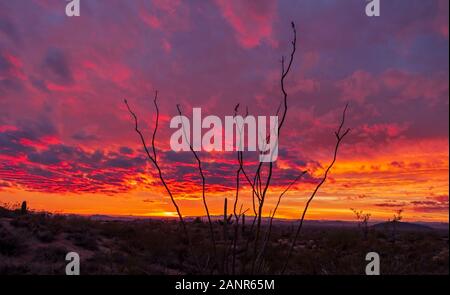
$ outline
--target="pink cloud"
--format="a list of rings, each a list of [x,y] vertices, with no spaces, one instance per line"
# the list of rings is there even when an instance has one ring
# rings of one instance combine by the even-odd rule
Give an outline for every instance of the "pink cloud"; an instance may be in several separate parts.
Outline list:
[[[444,77],[444,75],[435,75],[431,77],[394,69],[388,69],[380,78],[383,84],[387,89],[396,93],[396,100],[401,102],[423,98],[433,104],[443,97],[448,95],[448,78]]]
[[[7,52],[3,52],[5,53],[0,52],[0,59],[3,59],[7,65],[5,73],[8,76],[16,78],[22,80],[26,80],[26,77],[23,71],[23,64],[21,60],[16,56]],[[0,71],[0,79],[3,78]]]
[[[449,35],[449,13],[448,15],[449,7],[449,1],[447,0],[439,0],[438,3],[438,10],[436,18],[434,19],[433,26],[436,32],[440,34],[444,37],[448,39]]]
[[[166,32],[183,31],[190,29],[190,13],[189,6],[185,2],[178,0],[156,0],[151,2],[150,8],[145,5],[141,5],[139,12],[140,19],[153,29],[161,30]]]
[[[375,124],[371,125],[365,124],[361,127],[362,131],[363,132],[368,135],[373,136],[383,134],[389,137],[396,137],[408,129],[408,124],[388,123],[381,123],[379,124]]]
[[[302,71],[307,71],[314,68],[318,63],[320,59],[320,54],[316,51],[309,51],[305,53],[304,53],[301,58],[301,65]]]
[[[292,92],[294,93],[298,91],[300,91],[306,93],[312,93],[318,89],[320,85],[319,81],[318,81],[311,79],[301,79],[297,81],[296,80],[295,84],[291,89]]]
[[[145,13],[145,11],[144,10],[140,10],[140,16],[144,23],[145,23],[154,29],[157,29],[161,27],[161,22],[156,16]]]
[[[368,96],[377,93],[379,89],[379,86],[372,74],[364,71],[360,70],[356,71],[350,76],[342,80],[337,82],[337,87],[341,90],[342,94],[342,99],[348,101],[355,101],[361,103],[365,101]]]
[[[336,82],[336,86],[341,92],[341,99],[345,101],[355,101],[359,103],[363,103],[371,96],[380,99],[383,97],[392,97],[392,101],[396,103],[400,103],[418,99],[424,99],[432,105],[436,103],[440,100],[448,96],[448,78],[442,73],[436,73],[431,76],[427,76],[396,69],[388,69],[380,75],[374,75],[368,72],[360,70],[355,71],[348,77]]]
[[[162,42],[162,46],[165,52],[169,53],[170,51],[171,53],[172,47],[172,46],[170,42],[166,39],[165,38]]]
[[[273,23],[275,19],[276,11],[276,2],[272,1],[260,1],[256,2],[244,1],[237,1],[215,0],[220,9],[224,18],[231,25],[235,32],[238,42],[245,48],[252,48],[258,46],[264,41],[268,42],[269,44],[274,45],[275,41],[272,35],[273,33]]]
[[[132,75],[131,70],[125,65],[120,63],[108,64],[104,62],[97,61],[97,64],[90,60],[86,60],[81,63],[83,67],[79,70],[79,74],[77,71],[77,76],[81,76],[86,75],[84,71],[87,69],[93,72],[97,77],[114,82],[115,83],[120,83],[128,80]]]
[[[435,196],[429,197],[426,199],[430,199],[438,202],[439,203],[447,204],[448,206],[449,200],[449,196],[447,195],[438,195],[440,196]]]

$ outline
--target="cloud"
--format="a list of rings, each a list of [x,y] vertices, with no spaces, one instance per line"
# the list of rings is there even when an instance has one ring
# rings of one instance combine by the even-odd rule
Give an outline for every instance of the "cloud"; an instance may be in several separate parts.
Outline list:
[[[409,128],[409,124],[389,123],[377,123],[372,125],[364,124],[361,128],[361,133],[363,133],[366,135],[371,137],[380,136],[387,138],[393,138],[397,137],[407,130]]]
[[[0,33],[2,33],[8,37],[13,43],[18,44],[20,43],[21,39],[21,37],[13,23],[3,16],[1,16],[0,19]]]
[[[440,34],[444,37],[448,39],[449,35],[449,1],[443,0],[438,0],[438,9],[436,17],[433,22],[434,29]]]
[[[23,83],[26,78],[22,68],[22,61],[18,57],[13,55],[6,51],[1,50],[0,46],[0,91],[13,90],[19,90],[23,88]]]
[[[449,204],[449,196],[447,195],[440,195],[436,196],[431,196],[427,198],[430,199],[442,204]]]
[[[409,202],[412,206],[412,210],[419,212],[448,212],[449,208],[448,197],[447,195],[447,202],[436,201],[430,200],[414,201]]]
[[[370,73],[363,71],[359,70],[356,71],[350,76],[342,80],[337,82],[337,86],[341,93],[342,100],[347,101],[354,101],[362,103],[371,95],[376,95],[379,90],[379,86],[374,77]]]
[[[88,131],[80,130],[82,131],[78,131],[72,135],[72,138],[78,141],[92,141],[99,140],[98,136],[95,134],[87,132]]]
[[[434,104],[448,96],[448,76],[442,73],[438,73],[430,77],[404,71],[393,69],[389,69],[380,77],[387,91],[394,92],[396,97],[394,99],[401,102],[408,102],[412,100],[423,99],[427,101],[431,104]]]
[[[404,203],[387,202],[386,202],[384,203],[376,203],[375,206],[379,207],[396,208],[400,208],[405,207],[406,204]]]
[[[150,5],[142,4],[142,6],[139,10],[139,16],[143,23],[156,30],[160,30],[171,33],[179,31],[185,31],[189,29],[191,21],[190,18],[190,11],[191,7],[181,0],[153,0]]]
[[[391,102],[395,104],[406,103],[416,100],[425,100],[428,104],[432,105],[445,100],[448,95],[448,75],[443,73],[436,73],[431,76],[419,74],[397,69],[389,69],[376,76],[368,72],[360,70],[355,71],[349,76],[337,82],[336,85],[340,92],[341,101],[355,101],[361,104],[368,101],[375,101],[384,98],[389,98]]]
[[[129,184],[129,180],[136,179],[140,174],[145,172],[147,161],[142,155],[133,156],[118,152],[108,152],[97,150],[93,152],[87,151],[82,148],[63,144],[54,144],[44,145],[46,135],[53,133],[51,127],[41,124],[40,128],[32,127],[28,130],[5,130],[0,133],[0,178],[7,182],[12,183],[14,187],[19,186],[26,190],[53,193],[70,192],[74,193],[91,192],[115,193],[129,191],[133,187]]]
[[[50,48],[47,52],[44,58],[43,63],[43,68],[45,72],[47,72],[52,81],[58,84],[63,84],[61,85],[69,84],[73,82],[73,75],[71,71],[66,53],[62,49],[56,48]]]
[[[275,39],[273,37],[273,24],[275,20],[277,7],[275,1],[265,0],[256,2],[248,1],[236,1],[216,0],[216,2],[221,11],[223,16],[232,27],[234,29],[236,38],[241,45],[245,48],[252,48],[258,46],[263,42],[267,42],[271,45],[275,44]]]
[[[133,154],[133,149],[125,146],[121,146],[123,147],[120,147],[119,152],[126,155],[130,155]]]
[[[5,128],[0,134],[1,151],[0,162],[1,178],[20,186],[27,190],[53,193],[70,192],[74,193],[89,192],[117,193],[129,191],[134,188],[129,184],[130,179],[141,184],[141,173],[149,173],[149,177],[155,177],[155,171],[153,166],[149,164],[143,152],[134,153],[133,149],[122,146],[116,151],[97,150],[89,151],[81,147],[68,145],[61,143],[49,143],[46,139],[51,135],[55,136],[55,131],[51,123],[42,121],[40,125],[32,125],[28,130],[20,129],[12,130]],[[189,152],[159,151],[158,156],[165,178],[175,193],[181,193],[190,194],[200,189],[200,177],[194,156]],[[235,153],[227,153],[216,156],[214,160],[206,153],[198,153],[202,161],[202,166],[207,177],[208,191],[229,191],[235,188],[235,172],[238,167],[238,163],[235,159]],[[275,186],[287,186],[294,176],[301,172],[299,166],[307,166],[307,162],[286,156],[285,161],[289,167],[277,168],[272,180]],[[252,153],[246,153],[246,169],[252,176],[257,167],[257,162],[251,159],[257,157]],[[316,183],[317,179],[308,174],[301,180],[307,183]],[[268,170],[263,169],[263,178]],[[248,186],[247,182],[243,181],[242,186]],[[183,178],[183,185],[178,181]]]

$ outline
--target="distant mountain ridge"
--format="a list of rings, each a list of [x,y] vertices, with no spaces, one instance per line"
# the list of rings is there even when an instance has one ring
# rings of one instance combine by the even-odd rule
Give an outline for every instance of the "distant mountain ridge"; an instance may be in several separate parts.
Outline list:
[[[397,226],[399,231],[418,230],[420,231],[437,229],[442,230],[449,229],[449,224],[442,222],[425,222],[422,221],[418,222],[398,222]],[[152,220],[170,220],[177,219],[177,217],[141,216],[119,216],[95,214],[87,216],[93,220],[114,221],[114,220],[121,221],[127,221],[151,219]],[[338,227],[345,228],[357,226],[358,222],[354,221],[328,220],[304,220],[304,227]],[[388,226],[393,226],[388,222],[373,221],[369,222],[369,226],[374,229],[384,230]],[[274,225],[279,224],[279,225],[286,224],[296,224],[298,220],[275,218],[273,222]],[[191,221],[197,218],[201,218],[204,222],[208,221],[206,216],[187,216],[183,218],[188,221]],[[211,216],[212,221],[218,220],[222,220],[223,216],[217,215],[215,216]],[[271,218],[263,217],[262,221],[264,224],[269,222]]]

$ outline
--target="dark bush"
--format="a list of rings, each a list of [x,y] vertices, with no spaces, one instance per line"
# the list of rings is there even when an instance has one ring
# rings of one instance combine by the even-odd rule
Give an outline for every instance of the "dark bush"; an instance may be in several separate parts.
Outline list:
[[[84,233],[72,233],[67,236],[68,239],[72,241],[75,245],[83,248],[88,250],[92,250],[93,251],[98,249],[97,237],[93,236],[90,232],[86,232]]]
[[[7,256],[16,256],[21,254],[27,249],[25,241],[20,235],[13,233],[9,232],[8,230],[4,228],[0,228],[0,253]]]

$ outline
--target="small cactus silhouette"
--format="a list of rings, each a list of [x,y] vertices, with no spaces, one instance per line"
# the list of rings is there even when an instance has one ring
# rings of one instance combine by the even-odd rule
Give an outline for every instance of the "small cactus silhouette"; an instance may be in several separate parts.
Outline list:
[[[23,215],[27,214],[27,202],[25,201],[23,201],[21,207],[20,213]]]

